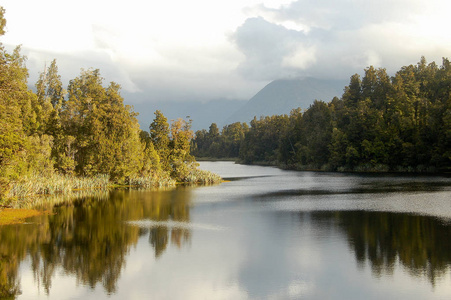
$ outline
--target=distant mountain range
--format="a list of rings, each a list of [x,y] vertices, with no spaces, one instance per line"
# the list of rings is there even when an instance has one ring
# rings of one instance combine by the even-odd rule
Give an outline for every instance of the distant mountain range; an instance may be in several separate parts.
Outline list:
[[[342,80],[328,80],[309,78],[303,79],[286,79],[273,81],[267,85],[248,101],[224,99],[213,100],[205,103],[192,101],[184,102],[160,102],[142,103],[134,104],[134,110],[140,113],[138,119],[143,130],[147,130],[154,117],[154,113],[158,108],[169,120],[188,117],[193,120],[193,130],[206,129],[214,122],[221,128],[225,125],[235,122],[249,122],[255,117],[285,114],[289,114],[292,109],[300,107],[305,110],[312,104],[315,99],[327,102],[331,101],[335,96],[342,97],[343,89],[349,82]]]
[[[291,79],[277,80],[273,81],[267,85],[248,101],[239,109],[228,118],[226,120],[226,125],[237,121],[244,122],[249,122],[253,117],[268,116],[272,115],[289,114],[292,109],[297,108],[307,109],[312,104],[315,99],[327,102],[331,101],[336,96],[341,98],[345,86],[348,82],[341,80],[325,80],[310,78],[303,79]]]
[[[202,129],[208,129],[211,123],[215,123],[221,128],[226,125],[225,120],[247,101],[240,100],[218,99],[207,102],[192,101],[178,102],[164,101],[154,102],[132,103],[128,102],[127,104],[132,104],[134,107],[134,111],[139,112],[138,119],[139,123],[142,130],[149,131],[149,126],[155,117],[154,113],[156,110],[160,110],[170,122],[178,118],[189,119],[193,119],[192,128],[195,131]],[[123,98],[127,100],[127,96]]]

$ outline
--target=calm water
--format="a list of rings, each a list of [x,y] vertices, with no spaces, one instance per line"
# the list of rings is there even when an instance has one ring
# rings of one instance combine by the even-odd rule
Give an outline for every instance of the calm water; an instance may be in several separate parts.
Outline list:
[[[444,177],[365,175],[283,171],[274,168],[236,165],[229,162],[202,163],[202,168],[212,170],[231,180],[220,185],[207,187],[180,188],[163,191],[136,191],[120,190],[55,208],[53,214],[29,220],[28,224],[0,227],[0,293],[14,292],[17,299],[296,299],[451,299],[451,179]]]

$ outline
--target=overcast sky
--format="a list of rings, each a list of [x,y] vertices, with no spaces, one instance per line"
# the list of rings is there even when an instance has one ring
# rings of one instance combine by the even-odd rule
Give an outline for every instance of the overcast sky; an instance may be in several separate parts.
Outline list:
[[[393,73],[403,65],[416,64],[424,54],[428,62],[435,61],[440,65],[442,57],[451,57],[451,17],[451,0],[304,0],[229,0],[225,1],[203,0],[164,0],[158,1],[124,0],[4,0],[0,3],[6,10],[7,32],[0,40],[9,49],[20,43],[27,58],[31,85],[35,82],[39,72],[55,58],[65,84],[80,74],[80,68],[99,68],[106,82],[114,81],[122,85],[123,91],[135,94],[134,101],[189,100],[207,100],[219,98],[248,99],[270,81],[281,78],[306,76],[347,79],[354,73],[362,73],[366,66],[383,67]]]

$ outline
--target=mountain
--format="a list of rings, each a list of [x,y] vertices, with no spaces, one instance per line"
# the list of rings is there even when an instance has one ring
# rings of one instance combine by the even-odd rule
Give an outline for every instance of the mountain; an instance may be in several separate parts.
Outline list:
[[[237,122],[250,122],[254,116],[268,116],[278,114],[289,114],[292,109],[300,107],[306,110],[315,99],[329,102],[335,96],[341,97],[344,87],[349,83],[343,80],[326,80],[310,78],[303,79],[291,79],[277,80],[273,81],[267,85],[248,101],[243,100],[217,99],[205,102],[195,101],[163,101],[147,102],[139,101],[134,94],[123,93],[126,104],[134,105],[134,111],[139,112],[138,119],[141,129],[147,130],[154,117],[154,111],[159,110],[167,117],[168,121],[179,118],[185,118],[188,117],[193,120],[192,127],[194,131],[202,129],[208,129],[211,123],[216,123],[220,129],[225,125]]]
[[[225,123],[230,124],[234,122],[250,122],[255,117],[285,114],[289,114],[292,109],[297,108],[307,109],[312,104],[315,99],[327,102],[331,101],[336,96],[341,97],[344,88],[349,82],[342,80],[327,80],[311,78],[303,79],[286,79],[273,81],[267,85],[227,119]]]
[[[186,118],[193,119],[192,128],[195,131],[202,129],[208,129],[211,123],[216,123],[221,129],[226,123],[226,118],[233,114],[233,113],[247,101],[243,100],[217,99],[206,102],[194,101],[179,102],[171,101],[143,102],[134,102],[128,101],[127,104],[133,105],[135,111],[139,113],[137,117],[142,130],[148,130],[150,124],[153,120],[155,116],[154,113],[156,110],[160,110],[170,122],[178,118],[188,119]]]

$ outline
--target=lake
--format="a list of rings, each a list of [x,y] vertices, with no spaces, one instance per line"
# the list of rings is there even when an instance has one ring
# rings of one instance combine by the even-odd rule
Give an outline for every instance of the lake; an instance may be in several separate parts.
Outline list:
[[[180,187],[163,190],[115,190],[54,207],[53,213],[29,219],[27,224],[0,226],[0,294],[12,293],[18,299],[337,299],[451,299],[451,178],[444,176],[425,176],[382,174],[354,174],[286,171],[270,167],[237,165],[231,162],[201,162],[201,168],[216,172],[228,180],[218,186]]]

